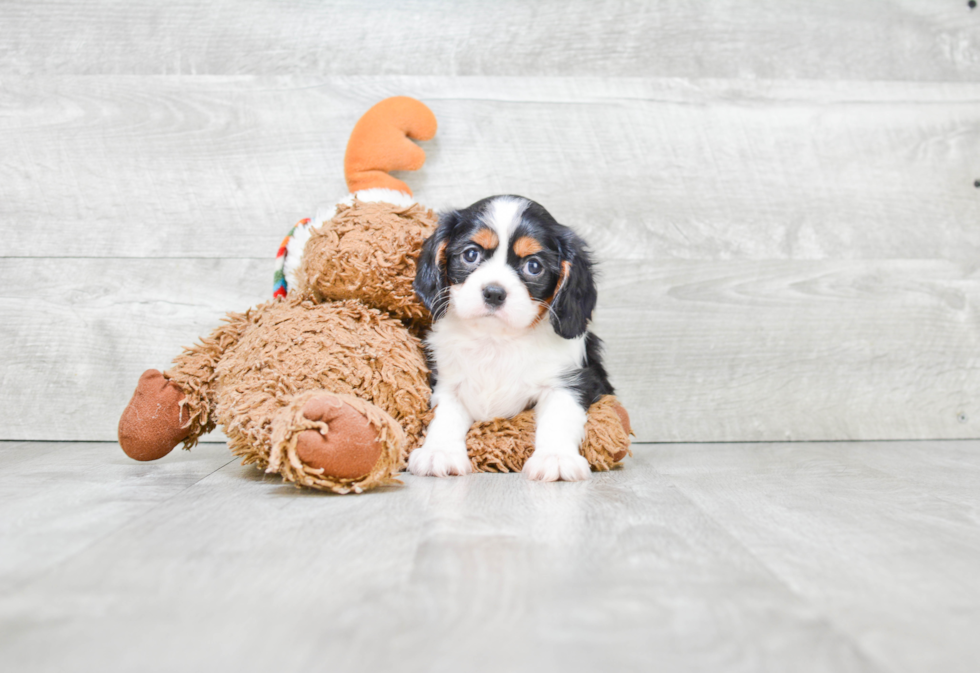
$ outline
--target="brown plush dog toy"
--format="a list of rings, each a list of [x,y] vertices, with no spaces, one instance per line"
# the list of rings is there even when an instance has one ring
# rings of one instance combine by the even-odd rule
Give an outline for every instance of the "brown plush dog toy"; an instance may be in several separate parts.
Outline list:
[[[409,452],[420,444],[430,415],[428,373],[421,340],[430,317],[411,289],[420,248],[437,223],[436,214],[415,202],[407,186],[387,173],[393,170],[418,170],[426,159],[423,150],[408,139],[427,140],[436,134],[436,118],[426,106],[414,99],[396,96],[375,105],[354,127],[344,159],[349,196],[311,225],[301,222],[284,244],[282,279],[289,292],[241,313],[228,313],[226,323],[177,357],[168,371],[147,370],[119,422],[119,443],[128,456],[141,461],[161,458],[182,442],[187,450],[220,422],[234,454],[297,485],[343,493],[358,492],[397,481],[393,475],[404,468]],[[475,424],[466,439],[474,471],[519,471],[534,448],[534,411],[526,411],[513,418]],[[591,406],[581,453],[595,470],[607,470],[630,453],[629,416],[611,395]]]

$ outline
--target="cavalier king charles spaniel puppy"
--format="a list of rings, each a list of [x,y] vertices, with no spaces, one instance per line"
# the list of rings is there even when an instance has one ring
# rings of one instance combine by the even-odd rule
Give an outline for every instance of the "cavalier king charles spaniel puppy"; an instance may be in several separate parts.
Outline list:
[[[591,466],[579,453],[590,405],[613,390],[601,361],[601,340],[587,330],[598,297],[591,260],[584,241],[539,204],[519,196],[495,196],[478,201],[468,208],[443,214],[434,233],[423,246],[414,283],[415,292],[432,314],[433,324],[426,343],[432,374],[434,416],[423,445],[409,455],[409,470],[416,475],[462,475],[472,471],[464,439],[473,422],[510,417],[534,406],[536,419],[535,449],[522,470],[528,479],[546,481],[588,479]]]

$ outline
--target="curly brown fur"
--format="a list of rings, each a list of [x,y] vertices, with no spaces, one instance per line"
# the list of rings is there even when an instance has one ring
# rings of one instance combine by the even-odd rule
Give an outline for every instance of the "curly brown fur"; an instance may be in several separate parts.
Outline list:
[[[420,434],[422,418],[428,406],[427,370],[420,342],[397,321],[356,301],[317,304],[291,292],[287,299],[263,303],[251,311],[251,328],[227,351],[216,367],[218,402],[217,415],[228,437],[232,452],[243,457],[243,462],[267,466],[273,443],[273,418],[300,393],[321,390],[357,398],[372,403],[396,420],[408,435]]]
[[[467,449],[474,472],[520,472],[534,449],[535,417],[532,409],[525,411],[510,419],[500,419],[474,424],[467,436]],[[624,459],[627,455],[631,455],[629,429],[624,426],[616,409],[621,406],[614,396],[608,395],[602,397],[589,408],[585,436],[580,451],[594,471],[607,471]]]
[[[302,262],[296,273],[298,290],[316,301],[357,299],[370,306],[380,309],[401,320],[418,334],[429,325],[429,313],[416,297],[412,285],[416,272],[416,264],[424,241],[434,230],[438,219],[433,211],[417,204],[403,207],[381,202],[362,202],[356,199],[351,206],[339,205],[335,216],[313,231],[305,247]]]
[[[225,324],[215,329],[206,337],[201,338],[200,343],[184,349],[182,353],[173,360],[173,366],[163,373],[164,377],[178,385],[185,395],[180,404],[183,413],[189,416],[190,433],[183,441],[183,449],[189,449],[197,444],[199,437],[213,430],[217,423],[216,411],[218,402],[216,368],[223,356],[252,324],[252,309],[243,313],[228,313],[224,319]]]

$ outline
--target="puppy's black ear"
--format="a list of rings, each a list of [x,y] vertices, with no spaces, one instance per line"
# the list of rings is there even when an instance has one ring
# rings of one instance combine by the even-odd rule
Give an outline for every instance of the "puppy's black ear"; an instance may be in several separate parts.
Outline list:
[[[441,318],[448,304],[448,297],[446,291],[448,284],[446,265],[446,249],[450,236],[461,218],[457,211],[452,211],[442,215],[435,231],[424,243],[418,262],[417,270],[413,285],[416,294],[432,315],[433,319]]]
[[[560,336],[567,339],[579,337],[585,333],[597,302],[597,293],[591,256],[585,242],[568,228],[559,239],[561,266],[560,276],[552,302],[551,321],[553,327]]]

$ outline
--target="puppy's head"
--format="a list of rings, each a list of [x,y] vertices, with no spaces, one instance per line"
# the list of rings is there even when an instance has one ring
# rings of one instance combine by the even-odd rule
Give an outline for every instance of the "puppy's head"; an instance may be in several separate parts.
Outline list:
[[[414,284],[415,292],[437,320],[450,311],[461,318],[499,320],[513,328],[522,329],[534,326],[547,316],[555,331],[564,338],[576,338],[585,332],[595,306],[597,295],[590,256],[584,242],[566,226],[560,224],[539,204],[519,196],[495,196],[477,202],[465,209],[444,213],[434,234],[424,243]]]

